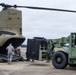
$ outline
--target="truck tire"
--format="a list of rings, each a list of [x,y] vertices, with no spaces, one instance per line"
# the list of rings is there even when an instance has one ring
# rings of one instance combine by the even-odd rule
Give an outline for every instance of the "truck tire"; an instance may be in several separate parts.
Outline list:
[[[55,68],[59,69],[63,69],[67,66],[68,62],[68,59],[67,54],[66,54],[63,52],[57,52],[59,51],[55,52],[52,58],[52,63]]]

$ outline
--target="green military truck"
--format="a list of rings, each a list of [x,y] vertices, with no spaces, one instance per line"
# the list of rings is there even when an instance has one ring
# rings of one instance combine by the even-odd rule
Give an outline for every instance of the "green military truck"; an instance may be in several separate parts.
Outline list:
[[[55,52],[52,57],[52,63],[55,68],[62,69],[66,67],[67,65],[71,66],[75,66],[76,64],[76,33],[71,33],[69,36],[69,37],[62,38],[58,40],[59,42],[56,41],[56,44],[59,46],[55,46],[55,49],[54,47]],[[58,45],[58,43],[59,43],[59,44]]]
[[[49,39],[49,40],[42,38],[44,39],[40,38],[42,39],[38,38],[30,39],[28,43],[27,44],[27,49],[26,56],[28,59],[32,59],[33,56],[34,58],[33,59],[37,60],[41,60],[39,61],[44,60],[48,60],[48,58],[49,56],[51,61],[52,59],[52,63],[54,67],[58,69],[62,69],[66,67],[67,65],[71,66],[75,66],[76,64],[76,33],[71,33],[68,37],[64,37],[56,39]]]

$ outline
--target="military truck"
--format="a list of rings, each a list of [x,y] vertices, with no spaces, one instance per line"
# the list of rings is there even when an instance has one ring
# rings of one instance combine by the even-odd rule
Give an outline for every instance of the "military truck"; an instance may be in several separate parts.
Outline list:
[[[51,61],[52,59],[52,63],[54,67],[58,69],[62,69],[66,67],[68,66],[66,65],[72,66],[76,66],[76,33],[71,33],[68,37],[64,37],[56,39],[49,39],[49,40],[42,38],[38,38],[28,39],[27,48],[27,53],[26,51],[27,54],[26,55],[28,59],[32,59],[33,57],[33,59],[42,61],[43,60],[48,60],[47,56],[48,58],[49,56]]]
[[[55,68],[62,69],[66,67],[68,65],[74,67],[72,66],[76,66],[76,33],[72,33],[69,35],[70,36],[63,39],[62,40],[62,42],[60,41],[61,39],[59,40],[60,42],[59,41],[60,46],[59,47],[55,47],[54,50],[58,50],[56,51],[55,52],[52,57],[52,63]],[[57,45],[58,45],[58,44],[57,43]]]

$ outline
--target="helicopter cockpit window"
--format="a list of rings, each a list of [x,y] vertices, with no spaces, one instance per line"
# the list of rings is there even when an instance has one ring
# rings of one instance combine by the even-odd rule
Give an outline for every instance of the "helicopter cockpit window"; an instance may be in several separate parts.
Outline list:
[[[16,35],[15,33],[6,31],[5,31],[0,31],[0,36],[3,35],[13,35],[11,36]]]

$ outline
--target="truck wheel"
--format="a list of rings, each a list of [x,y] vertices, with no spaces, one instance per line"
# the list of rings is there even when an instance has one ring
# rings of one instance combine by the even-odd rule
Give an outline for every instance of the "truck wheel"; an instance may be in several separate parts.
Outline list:
[[[63,52],[55,52],[52,58],[52,63],[55,68],[59,69],[63,69],[67,66],[68,62],[68,59],[67,54],[66,54]]]

